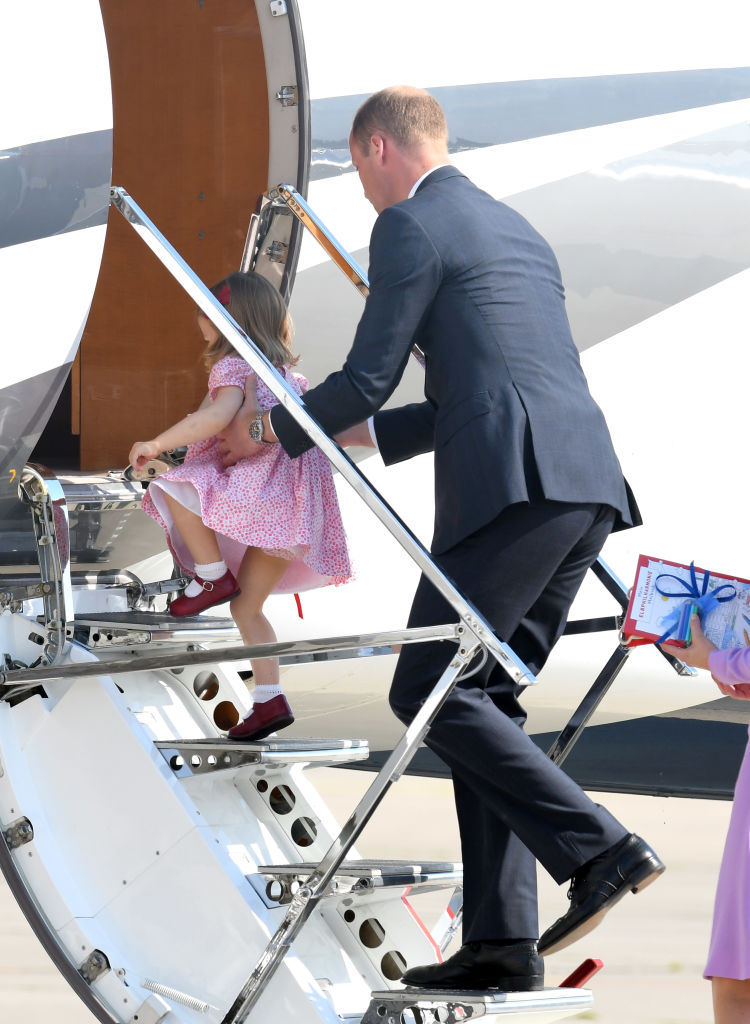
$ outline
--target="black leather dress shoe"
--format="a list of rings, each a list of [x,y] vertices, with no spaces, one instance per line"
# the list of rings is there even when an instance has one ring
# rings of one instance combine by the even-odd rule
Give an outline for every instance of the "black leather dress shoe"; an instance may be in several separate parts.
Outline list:
[[[545,956],[564,948],[594,929],[606,913],[629,891],[636,893],[655,881],[666,867],[647,843],[635,834],[630,834],[618,843],[586,864],[573,875],[568,893],[571,905],[567,913],[546,930],[538,943],[539,953]]]
[[[542,990],[544,982],[544,966],[542,958],[537,954],[536,943],[526,941],[503,946],[497,946],[482,942],[470,942],[462,946],[456,953],[443,963],[415,967],[406,971],[400,981],[407,986],[428,989],[469,990],[499,989],[506,992]]]

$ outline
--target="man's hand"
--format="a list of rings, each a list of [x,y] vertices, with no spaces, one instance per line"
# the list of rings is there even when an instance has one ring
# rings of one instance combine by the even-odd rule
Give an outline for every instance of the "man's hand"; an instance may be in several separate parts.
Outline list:
[[[245,398],[242,405],[226,428],[217,434],[219,442],[219,450],[225,467],[233,465],[242,459],[250,457],[263,449],[265,445],[253,441],[249,436],[248,430],[251,421],[257,416],[259,411],[256,395],[256,379],[254,374],[249,374],[245,384]]]
[[[253,415],[244,414],[245,406],[243,405],[233,419],[224,430],[216,435],[219,442],[219,451],[224,466],[229,467],[241,460],[253,456],[264,449],[264,444],[253,441],[250,437],[248,431]]]

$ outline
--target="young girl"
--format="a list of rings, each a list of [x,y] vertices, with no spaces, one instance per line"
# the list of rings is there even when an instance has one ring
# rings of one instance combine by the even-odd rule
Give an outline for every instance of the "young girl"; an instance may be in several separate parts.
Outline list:
[[[209,372],[207,396],[199,409],[151,440],[134,443],[129,462],[137,470],[164,451],[188,444],[185,462],[151,481],[142,508],[165,529],[170,547],[179,565],[194,577],[182,595],[170,604],[171,615],[186,616],[231,599],[231,612],[246,645],[275,642],[276,636],[262,609],[270,593],[292,593],[329,584],[345,583],[351,574],[346,542],[329,461],[317,447],[292,461],[279,444],[269,444],[253,456],[225,469],[216,435],[229,424],[245,400],[247,377],[255,377],[255,404],[259,412],[277,403],[276,398],[208,319],[200,312],[197,323],[206,344],[204,362]],[[210,290],[300,396],[308,383],[289,369],[297,361],[290,349],[292,325],[282,298],[269,282],[258,274],[233,273]],[[295,721],[280,685],[278,659],[253,660],[253,708],[248,717],[228,731],[232,739],[258,740]]]

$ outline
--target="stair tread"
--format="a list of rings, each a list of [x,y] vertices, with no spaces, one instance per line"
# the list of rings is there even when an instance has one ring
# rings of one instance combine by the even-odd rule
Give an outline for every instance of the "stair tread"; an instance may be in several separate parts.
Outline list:
[[[333,739],[317,738],[280,740],[271,738],[257,742],[235,741],[225,738],[176,739],[154,741],[156,746],[178,776],[183,778],[263,764],[278,767],[297,763],[311,767],[337,765],[366,759],[369,755],[369,743],[363,739]]]
[[[578,993],[588,993],[587,989],[554,987],[550,986],[537,991],[521,992],[508,992],[498,989],[483,989],[479,990],[463,989],[445,989],[409,988],[372,991],[371,998],[378,999],[408,1003],[416,1000],[437,1003],[451,1001],[457,997],[462,998],[469,997],[473,1000],[489,1003],[500,1000],[532,1001],[536,998],[543,997],[562,1000]]]
[[[536,1019],[540,1011],[553,1010],[566,1011],[566,1015],[583,1011],[593,1006],[593,995],[589,989],[552,987],[530,992],[504,992],[500,990],[441,990],[413,989],[372,991],[370,1004],[362,1019],[362,1024],[382,1024],[382,1021],[411,1007],[427,1010],[440,1007],[447,1007],[449,1011],[448,1021],[464,1020],[477,1015],[508,1017],[513,1020]],[[456,1006],[465,1006],[466,1010],[459,1014],[455,1014]]]
[[[175,617],[166,612],[135,611],[82,613],[76,615],[74,621],[76,625],[97,626],[97,625],[118,626],[134,629],[140,628],[155,631],[176,631],[195,628],[197,625],[204,629],[237,629],[232,617],[204,616],[195,616]]]
[[[178,749],[186,751],[202,752],[217,748],[223,750],[267,752],[279,753],[310,752],[333,750],[369,750],[367,739],[339,739],[317,738],[293,739],[268,739],[255,742],[249,741],[236,741],[218,737],[214,738],[175,739],[154,741],[158,749]]]
[[[412,876],[423,874],[442,874],[462,872],[462,862],[424,861],[402,860],[358,859],[343,862],[336,870],[336,874],[357,877],[400,874]],[[310,874],[319,864],[311,862],[300,862],[280,865],[259,865],[258,873],[289,874]]]

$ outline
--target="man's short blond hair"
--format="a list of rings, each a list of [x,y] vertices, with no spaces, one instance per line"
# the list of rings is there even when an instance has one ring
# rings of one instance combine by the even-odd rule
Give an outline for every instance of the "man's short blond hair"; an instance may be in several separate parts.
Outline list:
[[[370,139],[373,134],[382,134],[391,138],[402,148],[409,149],[428,141],[442,143],[447,146],[448,132],[445,115],[439,103],[426,91],[408,86],[394,86],[382,90],[374,94],[363,103],[355,115],[352,127],[352,136],[365,154],[369,151]]]

